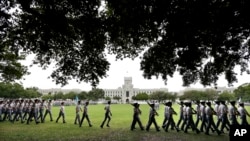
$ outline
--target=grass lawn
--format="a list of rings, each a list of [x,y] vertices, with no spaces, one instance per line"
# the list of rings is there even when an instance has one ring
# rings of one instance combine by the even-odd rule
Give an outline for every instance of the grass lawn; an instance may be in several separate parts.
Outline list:
[[[82,127],[74,124],[75,114],[75,106],[65,106],[66,114],[66,124],[62,124],[62,120],[61,118],[57,124],[55,121],[58,115],[59,107],[53,107],[53,117],[54,121],[52,122],[49,121],[49,116],[46,117],[45,123],[35,124],[34,121],[29,124],[21,124],[20,121],[14,123],[14,124],[7,121],[3,122],[0,122],[0,140],[3,141],[76,141],[80,140],[91,141],[158,141],[158,140],[162,141],[166,140],[171,141],[228,141],[229,139],[228,133],[219,136],[213,132],[208,136],[203,133],[197,134],[190,129],[189,133],[187,134],[182,131],[177,133],[176,131],[169,130],[169,133],[162,130],[159,132],[156,131],[154,125],[152,125],[149,132],[145,131],[141,131],[136,124],[137,129],[133,131],[130,131],[130,126],[132,121],[133,109],[132,105],[126,104],[119,104],[111,105],[111,110],[113,115],[110,124],[109,128],[105,126],[102,130],[100,127],[100,125],[103,120],[104,116],[104,105],[89,105],[89,116],[92,123],[93,127],[89,127],[85,118]],[[141,105],[142,114],[141,116],[141,120],[144,126],[146,126],[148,119],[149,109],[149,105]],[[156,117],[158,125],[161,126],[164,117],[163,115],[164,107],[162,104],[158,112],[160,116]],[[179,105],[173,105],[178,113]],[[176,123],[178,119],[178,114],[175,118]],[[250,109],[248,106],[248,112]],[[250,121],[249,117],[247,121]]]

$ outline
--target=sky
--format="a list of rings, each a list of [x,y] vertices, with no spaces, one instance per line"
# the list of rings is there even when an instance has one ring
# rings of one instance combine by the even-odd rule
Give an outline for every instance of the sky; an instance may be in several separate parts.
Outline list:
[[[140,60],[141,59],[137,58],[133,60],[130,59],[116,60],[114,55],[108,55],[107,58],[111,65],[109,70],[107,73],[107,77],[103,79],[100,79],[100,84],[96,87],[104,89],[116,89],[124,84],[124,77],[132,77],[132,83],[135,88],[147,89],[152,88],[167,88],[171,92],[178,92],[183,90],[188,87],[182,87],[182,80],[181,76],[176,73],[174,74],[173,78],[168,78],[167,85],[165,85],[164,81],[160,78],[157,79],[153,76],[151,80],[144,79],[142,75],[143,73],[140,69]],[[60,85],[56,85],[52,80],[48,78],[52,72],[53,66],[50,66],[48,69],[44,70],[35,65],[29,68],[30,75],[24,76],[25,80],[21,80],[21,82],[25,88],[30,87],[37,87],[41,89],[61,88],[64,89],[80,89],[84,91],[88,91],[92,88],[90,84],[86,83],[79,83],[74,80],[70,81],[66,86],[62,87]],[[238,75],[238,83],[234,83],[234,87],[237,87],[241,85],[250,81],[250,75],[244,74],[242,75]],[[224,76],[221,76],[218,82],[218,87],[228,87],[227,82],[224,78]],[[31,61],[35,55],[29,55],[24,62],[21,63],[28,66],[31,65]],[[188,86],[194,88],[203,88],[203,86],[198,83]]]

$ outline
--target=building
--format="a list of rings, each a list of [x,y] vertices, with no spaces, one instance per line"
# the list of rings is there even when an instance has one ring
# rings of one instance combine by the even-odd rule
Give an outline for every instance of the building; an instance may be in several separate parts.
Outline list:
[[[193,90],[198,91],[205,91],[210,89],[214,90],[219,94],[224,93],[222,92],[226,92],[233,93],[236,88],[232,87],[226,88],[228,87],[217,87],[216,89],[214,88],[187,88],[183,90],[178,93],[179,96],[184,94],[185,91],[189,91]]]
[[[56,88],[52,88],[50,89],[38,89],[38,93],[39,92],[44,95],[50,94],[53,95],[57,93],[61,93],[66,94],[64,93],[74,92],[79,93],[82,91],[79,89],[66,89]]]
[[[124,84],[120,87],[116,89],[103,89],[105,93],[105,97],[110,97],[111,99],[115,97],[116,96],[122,97],[121,98],[121,99],[123,103],[128,102],[130,102],[131,101],[133,96],[135,96],[140,93],[145,93],[149,95],[157,91],[161,91],[168,92],[168,89],[166,88],[147,89],[143,89],[135,88],[134,87],[132,83],[132,77],[124,77]]]

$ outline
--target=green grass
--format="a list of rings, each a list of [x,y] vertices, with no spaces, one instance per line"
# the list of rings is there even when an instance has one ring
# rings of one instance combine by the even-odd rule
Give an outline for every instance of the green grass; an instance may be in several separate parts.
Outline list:
[[[49,121],[49,116],[47,116],[45,123],[35,124],[34,121],[29,124],[21,124],[19,120],[19,122],[11,123],[6,121],[0,123],[0,140],[3,141],[70,141],[76,141],[80,140],[91,141],[157,141],[159,140],[178,141],[228,141],[229,139],[228,134],[224,134],[219,136],[217,134],[213,133],[209,136],[203,134],[205,133],[197,134],[190,130],[188,134],[181,132],[172,131],[166,132],[162,130],[159,132],[157,132],[152,124],[149,132],[139,130],[138,124],[136,126],[138,130],[130,131],[130,126],[132,121],[133,109],[132,105],[124,104],[118,105],[111,105],[111,109],[113,114],[110,124],[111,128],[105,127],[102,130],[100,127],[101,122],[103,121],[104,115],[104,105],[89,105],[89,116],[92,123],[94,127],[88,127],[87,121],[85,119],[81,128],[80,126],[74,125],[75,113],[75,106],[71,106],[65,107],[66,113],[66,124],[62,124],[62,119],[60,119],[58,123],[54,123],[58,115],[59,107],[53,107],[53,117],[54,121],[52,122]],[[141,119],[144,126],[146,125],[148,120],[149,106],[147,105],[141,105],[142,114]],[[164,117],[163,115],[164,107],[162,104],[158,112],[160,116],[156,117],[158,125],[161,126]],[[174,107],[178,113],[179,106],[175,105]],[[175,121],[177,122],[179,116],[175,116]]]

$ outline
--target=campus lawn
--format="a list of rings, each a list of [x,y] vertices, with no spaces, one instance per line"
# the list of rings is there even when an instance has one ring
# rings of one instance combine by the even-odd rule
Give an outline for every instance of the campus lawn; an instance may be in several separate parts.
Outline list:
[[[74,124],[75,114],[75,106],[65,106],[66,114],[66,122],[68,123],[63,124],[61,118],[57,124],[55,121],[58,115],[59,107],[53,107],[53,117],[54,121],[52,122],[49,121],[49,116],[46,117],[45,123],[35,124],[34,121],[29,124],[21,124],[20,121],[14,123],[14,124],[7,121],[3,122],[0,122],[0,140],[3,141],[78,141],[82,140],[93,141],[158,141],[158,140],[162,141],[166,140],[171,141],[228,141],[229,139],[228,132],[219,136],[215,133],[212,133],[208,136],[203,133],[197,134],[190,129],[189,133],[187,134],[182,131],[177,133],[176,131],[169,130],[169,133],[162,130],[159,132],[156,131],[154,125],[152,125],[149,132],[145,131],[141,131],[136,124],[137,129],[133,131],[130,131],[130,126],[132,121],[133,109],[132,105],[126,104],[115,104],[111,105],[111,110],[113,115],[110,124],[109,128],[105,126],[101,130],[100,125],[104,117],[104,105],[100,104],[101,105],[89,105],[89,116],[92,123],[93,127],[89,127],[85,118],[82,127]],[[141,105],[140,107],[142,111],[141,120],[145,127],[148,120],[149,109],[149,105]],[[161,126],[164,117],[163,115],[164,107],[165,106],[161,105],[158,111],[159,115],[160,116],[156,117],[158,125]],[[178,113],[179,105],[173,105]],[[179,117],[178,115],[174,117],[176,124]],[[250,109],[248,106],[248,112]],[[247,121],[250,121],[249,117]]]

